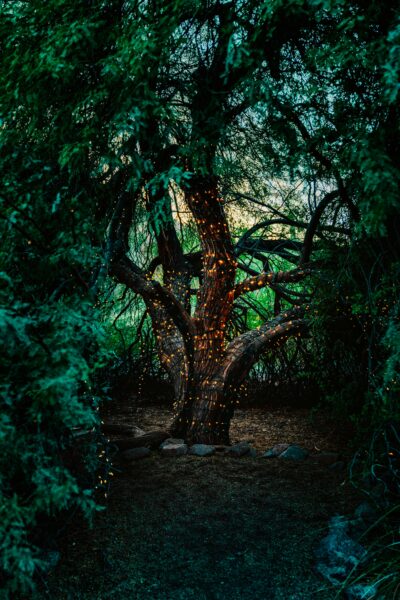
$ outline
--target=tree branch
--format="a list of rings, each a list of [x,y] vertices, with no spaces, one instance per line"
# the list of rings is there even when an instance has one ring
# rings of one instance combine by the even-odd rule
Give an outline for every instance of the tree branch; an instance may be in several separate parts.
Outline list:
[[[302,280],[306,276],[311,273],[311,268],[297,268],[289,271],[266,272],[247,279],[237,284],[234,290],[234,297],[236,298],[245,293],[268,286],[272,284],[291,283],[295,283]]]
[[[194,327],[191,317],[171,292],[156,281],[146,279],[146,278],[140,270],[126,255],[117,260],[113,261],[111,265],[110,272],[119,282],[124,284],[134,291],[142,296],[146,303],[149,303],[151,307],[163,306],[180,332],[185,342],[189,357],[193,354],[193,339],[195,334]]]
[[[320,201],[313,214],[309,224],[305,233],[302,252],[300,262],[299,264],[302,265],[308,262],[312,250],[313,240],[315,234],[319,223],[323,213],[327,206],[335,199],[340,196],[339,190],[336,190],[326,194],[322,200]]]
[[[247,200],[268,209],[280,219],[263,221],[255,225],[247,232],[243,236],[243,238],[250,237],[254,232],[271,224],[280,223],[295,227],[301,229],[305,229],[308,227],[309,223],[293,219],[287,217],[280,211],[271,205],[263,202],[247,194],[237,193],[233,193],[234,196]],[[350,229],[342,227],[337,227],[333,225],[321,225],[317,228],[317,232],[321,232],[325,231],[350,236],[351,234]]]
[[[329,171],[332,173],[336,180],[342,202],[346,204],[354,221],[359,221],[360,217],[359,210],[348,195],[346,188],[338,170],[330,159],[320,151],[315,140],[313,138],[300,118],[293,109],[276,98],[274,98],[273,102],[278,109],[298,130],[301,136],[308,146],[309,153],[322,165]]]
[[[227,347],[225,357],[224,364],[222,369],[225,380],[238,384],[245,378],[248,372],[258,359],[261,353],[276,342],[280,342],[287,338],[300,333],[306,330],[306,324],[303,318],[303,310],[298,307],[289,311],[285,311],[272,320],[258,328],[247,332],[234,339]]]

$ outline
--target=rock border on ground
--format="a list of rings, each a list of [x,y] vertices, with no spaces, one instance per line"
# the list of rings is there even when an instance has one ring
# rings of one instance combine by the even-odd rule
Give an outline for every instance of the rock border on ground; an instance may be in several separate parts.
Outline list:
[[[215,446],[206,444],[193,444],[189,449],[189,454],[192,455],[202,457],[207,457],[215,454],[216,450]]]
[[[163,441],[159,447],[160,453],[165,456],[177,456],[175,457],[186,455],[188,452],[188,446],[183,439],[172,438],[168,438]]]

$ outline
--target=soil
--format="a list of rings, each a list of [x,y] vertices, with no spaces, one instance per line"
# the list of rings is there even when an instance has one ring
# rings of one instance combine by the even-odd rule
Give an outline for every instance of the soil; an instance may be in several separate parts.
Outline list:
[[[338,594],[313,572],[313,549],[324,534],[331,515],[350,513],[361,500],[346,478],[346,472],[336,472],[310,459],[299,462],[285,460],[217,455],[207,458],[188,456],[169,458],[154,452],[150,457],[117,467],[105,510],[98,514],[92,529],[71,530],[63,542],[62,560],[47,579],[47,590],[37,594],[36,598],[79,600],[127,599],[132,600],[313,600],[333,600]],[[231,429],[232,441],[251,440],[256,448],[264,450],[279,442],[296,443],[312,452],[333,451],[346,455],[346,430],[319,416],[311,417],[308,409],[254,409],[236,412]],[[112,422],[132,422],[147,431],[166,427],[172,415],[166,408],[125,407]]]

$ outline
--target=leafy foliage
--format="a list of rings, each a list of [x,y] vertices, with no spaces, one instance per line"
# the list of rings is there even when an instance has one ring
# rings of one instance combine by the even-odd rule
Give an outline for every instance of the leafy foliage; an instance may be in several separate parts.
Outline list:
[[[0,570],[3,593],[29,592],[35,577],[47,570],[46,551],[51,550],[56,540],[43,532],[57,528],[55,519],[67,511],[77,510],[88,518],[98,506],[94,491],[97,484],[98,450],[104,441],[94,432],[98,427],[99,390],[94,387],[94,373],[104,361],[102,332],[97,315],[95,291],[100,259],[98,230],[95,219],[94,187],[87,175],[88,155],[95,147],[95,115],[87,108],[78,110],[85,98],[86,106],[101,101],[99,92],[93,94],[80,87],[80,66],[86,52],[92,52],[93,44],[86,45],[87,37],[97,30],[98,24],[85,21],[83,5],[76,7],[75,18],[62,23],[65,16],[71,17],[74,11],[68,2],[53,2],[39,8],[37,3],[2,2],[0,15],[1,51],[0,79],[2,91],[0,101],[0,168],[2,187],[0,194],[0,225],[2,241],[0,256],[1,406],[0,429]]]

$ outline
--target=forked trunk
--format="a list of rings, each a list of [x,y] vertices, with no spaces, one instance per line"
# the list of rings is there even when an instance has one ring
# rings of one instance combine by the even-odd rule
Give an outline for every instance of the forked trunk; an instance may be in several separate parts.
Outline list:
[[[174,435],[183,438],[189,443],[219,444],[228,445],[230,422],[234,412],[234,408],[237,397],[237,390],[231,383],[231,367],[233,357],[227,355],[223,338],[223,334],[203,334],[197,337],[197,346],[191,372],[188,378],[188,386],[175,406],[176,416],[172,429]]]
[[[214,335],[200,336],[192,370],[187,380],[188,384],[175,405],[176,416],[171,430],[175,436],[183,438],[190,443],[229,444],[229,429],[235,406],[239,397],[242,384],[261,352],[278,343],[284,343],[289,336],[298,335],[304,330],[305,324],[298,311],[287,311],[263,326],[245,333],[233,340],[225,347],[223,339]]]

